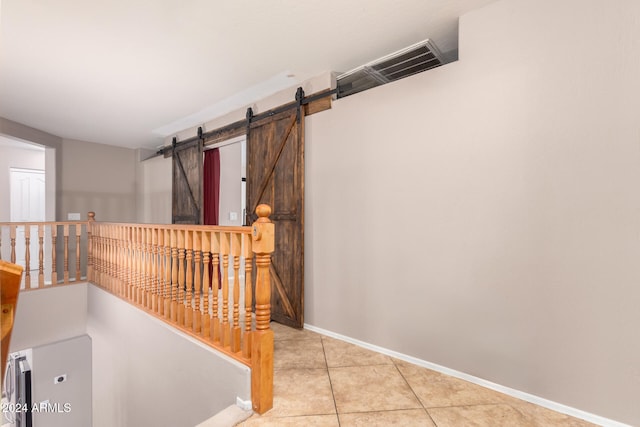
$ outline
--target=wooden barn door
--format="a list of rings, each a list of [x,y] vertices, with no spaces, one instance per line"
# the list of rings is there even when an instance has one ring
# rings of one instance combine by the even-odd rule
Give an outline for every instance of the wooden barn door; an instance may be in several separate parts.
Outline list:
[[[203,162],[202,145],[200,139],[187,144],[176,146],[173,151],[172,216],[172,223],[177,224],[202,224],[202,185],[203,177],[202,166]]]
[[[271,309],[272,319],[280,323],[299,328],[303,328],[304,296],[304,120],[304,115],[300,108],[287,111],[251,124],[247,137],[247,182],[246,187],[247,207],[250,223],[256,220],[255,207],[263,202],[273,207],[270,218],[276,227],[275,251],[272,255],[271,274]]]

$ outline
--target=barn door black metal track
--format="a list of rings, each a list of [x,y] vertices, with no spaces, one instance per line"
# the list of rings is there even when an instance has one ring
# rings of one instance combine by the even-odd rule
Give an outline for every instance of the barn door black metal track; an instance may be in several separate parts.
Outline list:
[[[215,135],[240,129],[247,129],[251,124],[289,110],[298,109],[310,103],[335,94],[337,93],[337,89],[329,90],[305,97],[303,89],[299,87],[296,92],[296,99],[295,101],[265,112],[253,115],[253,111],[250,107],[247,111],[246,119],[238,121],[222,127],[206,132],[199,131],[198,136],[192,137],[185,140],[174,143],[170,146],[166,146],[157,151],[156,155],[171,155],[174,150],[182,145],[192,143],[199,140],[204,141]]]

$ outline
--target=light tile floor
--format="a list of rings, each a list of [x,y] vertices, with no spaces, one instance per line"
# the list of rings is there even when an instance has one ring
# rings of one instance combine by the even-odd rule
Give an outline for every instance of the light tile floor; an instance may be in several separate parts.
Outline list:
[[[298,330],[272,323],[275,335],[274,374],[274,408],[261,416],[256,414],[239,425],[244,427],[265,426],[301,426],[320,427],[381,426],[492,427],[537,426],[587,427],[593,424],[531,404],[477,385],[399,360],[338,340],[306,330]]]

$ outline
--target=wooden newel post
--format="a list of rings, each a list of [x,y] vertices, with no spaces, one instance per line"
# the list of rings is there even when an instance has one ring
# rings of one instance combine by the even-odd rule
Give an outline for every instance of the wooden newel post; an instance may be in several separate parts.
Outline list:
[[[271,254],[274,250],[274,225],[268,218],[272,209],[267,205],[261,204],[255,209],[259,219],[253,224],[252,237],[252,249],[255,255],[256,265],[256,285],[255,298],[256,330],[252,332],[251,359],[252,375],[251,384],[253,409],[261,415],[273,407],[273,359],[274,337],[269,325],[270,321],[271,294],[270,273]]]
[[[93,251],[92,230],[92,226],[95,221],[95,212],[88,212],[87,231],[87,249],[88,247],[87,256],[87,281],[94,282],[93,263]],[[53,250],[55,251],[55,247]]]

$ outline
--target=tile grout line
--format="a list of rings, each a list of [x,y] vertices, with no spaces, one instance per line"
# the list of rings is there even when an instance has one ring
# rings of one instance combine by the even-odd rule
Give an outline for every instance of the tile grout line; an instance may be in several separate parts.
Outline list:
[[[337,403],[335,399],[335,395],[334,393],[333,386],[330,373],[325,350],[324,345],[324,341],[321,336],[321,342],[326,369],[330,384],[332,396],[334,403],[334,407],[336,411],[336,418],[338,423],[338,427],[340,427],[340,419],[337,408]]]
[[[402,372],[401,372],[393,358],[391,358],[393,365],[405,382],[427,415],[432,422],[434,426],[438,427],[437,424],[422,401],[417,395],[413,388],[408,381]]]

